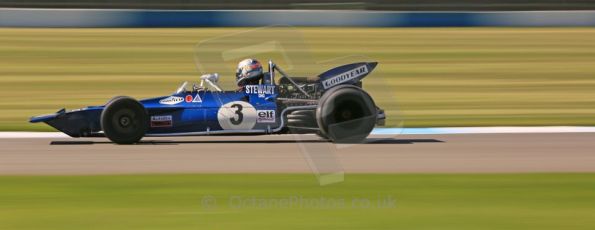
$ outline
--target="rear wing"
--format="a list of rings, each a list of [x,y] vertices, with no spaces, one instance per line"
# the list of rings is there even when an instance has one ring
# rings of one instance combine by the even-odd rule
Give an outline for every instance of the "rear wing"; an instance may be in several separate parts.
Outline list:
[[[327,90],[338,85],[349,84],[356,84],[369,74],[373,69],[377,66],[378,62],[359,62],[336,67],[320,74],[318,77],[322,86],[324,90]]]

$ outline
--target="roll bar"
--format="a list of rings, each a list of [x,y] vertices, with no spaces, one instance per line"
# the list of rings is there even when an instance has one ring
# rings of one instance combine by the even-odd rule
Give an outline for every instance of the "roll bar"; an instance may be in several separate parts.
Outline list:
[[[299,85],[288,75],[279,67],[274,63],[273,63],[270,59],[268,63],[269,65],[269,75],[270,79],[269,79],[272,84],[274,84],[275,72],[276,69],[282,76],[280,79],[285,78],[292,84],[303,94],[308,97],[310,97],[310,95]]]

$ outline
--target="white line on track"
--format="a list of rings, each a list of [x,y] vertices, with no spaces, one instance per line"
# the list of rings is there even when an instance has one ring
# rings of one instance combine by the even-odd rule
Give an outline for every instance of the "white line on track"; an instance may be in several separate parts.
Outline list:
[[[495,133],[493,134],[502,133],[595,133],[595,127],[587,126],[549,126],[545,127],[445,127],[423,128],[375,128],[371,134],[375,135],[422,134],[484,134]],[[0,132],[0,138],[69,138],[67,135],[59,132]]]
[[[63,133],[59,132],[0,132],[0,138],[69,138],[69,136]]]
[[[587,126],[547,126],[543,127],[442,127],[420,128],[375,128],[371,134],[483,134],[487,134],[492,133],[496,134],[501,133],[590,133],[595,132],[595,127]]]

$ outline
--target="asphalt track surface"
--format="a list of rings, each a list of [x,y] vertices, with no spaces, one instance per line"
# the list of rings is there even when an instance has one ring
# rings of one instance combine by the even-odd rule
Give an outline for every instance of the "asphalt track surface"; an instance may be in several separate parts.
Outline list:
[[[0,175],[77,175],[155,173],[339,173],[501,173],[528,172],[595,172],[595,133],[528,133],[522,134],[458,134],[436,135],[372,135],[365,144],[337,145],[324,141],[313,135],[228,136],[147,138],[140,144],[124,146],[112,144],[104,138],[78,139],[66,138],[28,138],[0,139]]]

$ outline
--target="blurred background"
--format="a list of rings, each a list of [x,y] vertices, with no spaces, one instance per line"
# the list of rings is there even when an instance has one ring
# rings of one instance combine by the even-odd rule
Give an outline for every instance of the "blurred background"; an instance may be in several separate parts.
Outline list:
[[[271,58],[291,74],[314,76],[333,66],[353,61],[379,61],[379,66],[364,80],[364,87],[387,113],[389,127],[504,126],[595,126],[595,1],[583,0],[323,0],[266,0],[252,1],[230,0],[0,0],[0,131],[55,131],[46,125],[27,123],[30,116],[106,103],[113,96],[125,95],[142,98],[171,94],[184,81],[197,82],[204,72],[219,72],[223,89],[236,89],[234,73],[239,57],[221,61],[224,52],[231,47],[256,47],[255,57],[264,62]],[[104,139],[51,145],[56,138],[0,139],[0,178],[0,229],[398,229],[595,229],[595,176],[586,169],[592,169],[593,158],[589,151],[593,133],[577,134],[522,134],[420,135],[376,140],[364,145],[337,148],[327,143],[306,142],[310,150],[301,142],[275,142],[279,136],[237,140],[214,137],[175,139],[129,146],[112,145]],[[346,167],[345,182],[320,187],[314,174],[290,171],[293,164],[307,166],[305,156],[315,145],[324,151],[337,151],[336,155],[350,167],[370,174],[355,174]],[[280,173],[260,174],[243,173],[243,168],[259,168],[246,162],[273,165]],[[166,172],[192,173],[207,165],[218,170],[204,174],[162,174]],[[257,52],[261,44],[273,44],[278,50]],[[96,175],[95,167],[114,175]],[[402,173],[393,174],[382,171],[383,166]],[[367,206],[353,206],[353,201],[366,201]],[[268,27],[287,24],[283,31]],[[244,203],[230,205],[233,196]],[[289,199],[299,204],[286,206]],[[430,167],[421,174],[409,174]],[[345,201],[326,204],[324,200]],[[137,171],[140,175],[120,175]],[[221,151],[222,146],[235,151]]]
[[[0,12],[0,130],[30,130],[51,131],[47,126],[27,123],[29,116],[54,112],[61,108],[74,109],[90,105],[101,105],[114,96],[125,95],[141,98],[169,94],[183,81],[196,82],[201,73],[195,63],[196,52],[206,56],[220,54],[222,50],[196,50],[196,45],[202,41],[276,24],[290,25],[297,35],[290,39],[304,44],[307,49],[295,48],[285,50],[294,53],[307,52],[314,61],[292,68],[292,73],[302,75],[318,75],[330,66],[315,64],[331,59],[352,55],[367,57],[381,63],[365,83],[365,88],[388,113],[387,126],[423,127],[434,126],[508,126],[595,125],[595,29],[594,1],[564,0],[512,1],[429,0],[417,1],[288,1],[197,1],[183,0],[166,1],[43,1],[39,0],[11,1],[2,0]],[[224,64],[207,62],[201,64],[217,67],[224,88],[233,90],[235,65],[233,61]],[[256,57],[264,61],[275,58],[263,55]]]
[[[309,0],[296,1],[292,0],[254,0],[250,1],[232,0],[173,0],[167,1],[149,0],[46,0],[1,0],[0,6],[5,7],[62,8],[89,8],[130,9],[193,9],[208,10],[235,9],[331,9],[335,10],[348,9],[394,11],[466,11],[471,10],[475,11],[498,10],[587,10],[595,8],[595,2],[587,0],[534,0],[530,1],[508,0],[401,0],[397,1],[387,0],[327,0],[323,1]]]

